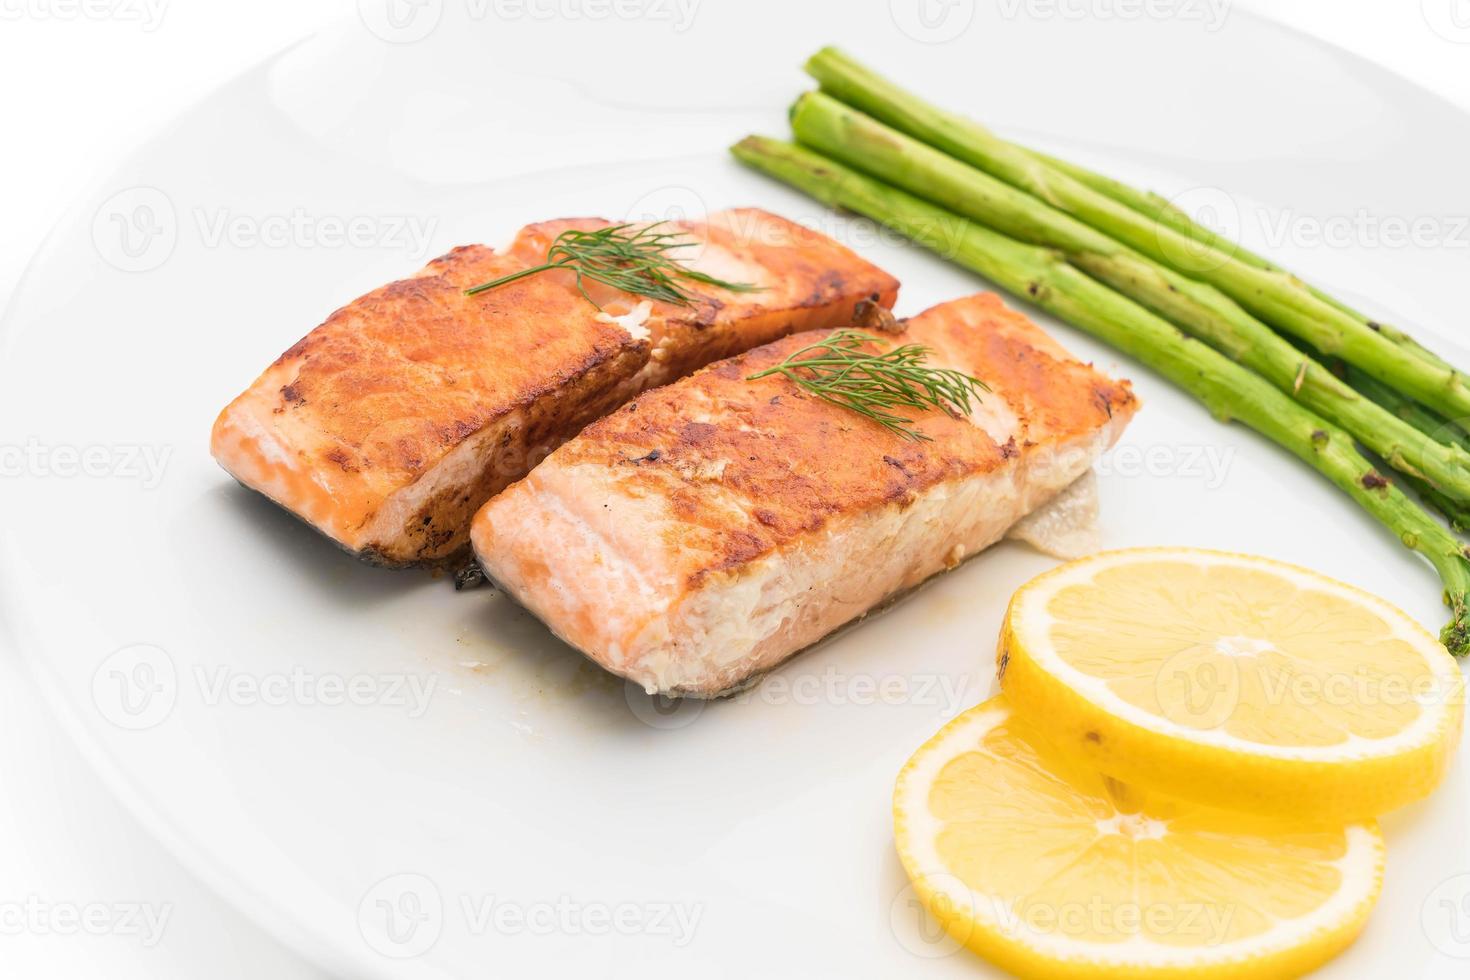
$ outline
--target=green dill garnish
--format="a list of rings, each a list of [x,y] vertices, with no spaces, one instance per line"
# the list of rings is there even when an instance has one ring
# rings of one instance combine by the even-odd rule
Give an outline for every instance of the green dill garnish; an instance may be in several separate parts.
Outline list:
[[[692,306],[694,298],[678,281],[685,280],[709,285],[735,292],[752,292],[761,288],[750,284],[727,282],[687,267],[671,255],[672,251],[697,245],[680,232],[658,230],[665,222],[639,227],[627,222],[591,231],[569,230],[558,235],[548,250],[545,263],[466,289],[466,295],[474,295],[545,271],[567,269],[575,274],[577,288],[589,302],[601,309],[582,286],[584,277],[626,292],[681,306]]]
[[[920,344],[905,344],[881,353],[872,353],[868,345],[882,342],[871,334],[854,330],[839,330],[825,339],[794,352],[781,363],[747,377],[749,381],[780,374],[814,396],[864,416],[910,440],[927,441],[931,438],[915,427],[911,419],[892,410],[907,408],[921,411],[938,408],[952,415],[968,415],[973,399],[978,401],[980,392],[990,390],[984,382],[961,371],[925,366],[932,350]]]

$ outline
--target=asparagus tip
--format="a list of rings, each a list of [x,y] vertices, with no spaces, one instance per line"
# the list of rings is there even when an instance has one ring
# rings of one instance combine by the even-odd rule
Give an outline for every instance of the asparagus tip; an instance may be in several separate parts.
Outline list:
[[[794,121],[801,108],[809,99],[814,94],[810,91],[805,91],[800,94],[791,104],[788,109],[788,121]]]
[[[750,134],[730,146],[731,153],[738,158],[745,159],[759,154],[763,140],[759,135]]]
[[[825,45],[808,58],[804,64],[804,68],[810,73],[813,65],[818,62],[827,59],[840,56],[842,51],[834,45]]]
[[[1451,611],[1451,621],[1445,625],[1440,634],[1440,640],[1452,655],[1460,657],[1470,653],[1470,617],[1467,617],[1466,592],[1463,590],[1447,591],[1444,598]]]

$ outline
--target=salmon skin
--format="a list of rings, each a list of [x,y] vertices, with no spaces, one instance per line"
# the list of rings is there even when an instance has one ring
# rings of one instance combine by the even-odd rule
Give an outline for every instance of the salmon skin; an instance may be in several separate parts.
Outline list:
[[[585,286],[601,310],[579,292],[570,271],[546,272],[470,297],[466,288],[542,263],[553,239],[567,229],[593,230],[610,224],[602,219],[568,219],[527,226],[504,253],[477,245],[455,248],[413,276],[381,287],[338,310],[278,359],[218,416],[210,442],[214,457],[236,479],[280,504],[362,559],[393,566],[445,563],[465,553],[471,518],[481,505],[586,425],[640,393],[717,360],[796,331],[848,323],[858,303],[871,298],[888,307],[896,300],[898,281],[825,236],[758,209],[734,209],[698,222],[671,222],[659,230],[684,232],[691,247],[672,253],[691,267],[728,282],[753,284],[759,291],[733,292],[685,279],[691,307],[651,301],[588,281]]]
[[[886,343],[920,343],[932,348],[931,364],[969,371],[991,387],[967,418],[932,410],[914,419],[929,441],[911,441],[852,411],[817,399],[783,377],[747,378],[822,337],[814,332],[786,338],[709,367],[691,377],[641,396],[562,446],[525,478],[489,502],[476,516],[471,538],[486,573],[567,642],[610,671],[631,679],[650,693],[705,697],[731,692],[822,637],[998,540],[1011,525],[1077,480],[1118,437],[1137,408],[1130,386],[1076,361],[1041,329],[988,293],[939,305],[908,321]]]

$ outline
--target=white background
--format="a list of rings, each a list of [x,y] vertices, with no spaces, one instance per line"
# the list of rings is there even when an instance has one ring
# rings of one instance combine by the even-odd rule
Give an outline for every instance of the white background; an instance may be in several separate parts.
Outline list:
[[[74,198],[106,174],[115,161],[216,85],[306,34],[324,19],[354,15],[354,0],[136,0],[0,0],[0,279],[2,306],[40,241]],[[318,975],[208,892],[144,833],[98,781],[49,716],[22,666],[0,653],[0,905],[35,897],[50,904],[145,903],[170,913],[161,942],[147,949],[138,935],[70,936],[34,931],[13,935],[0,924],[0,976],[34,978],[69,977],[269,977],[290,980]],[[1236,0],[1234,7],[1269,16],[1357,52],[1470,108],[1470,44],[1455,44],[1429,28],[1422,6],[1444,10],[1460,3],[1460,16],[1470,24],[1470,0]]]

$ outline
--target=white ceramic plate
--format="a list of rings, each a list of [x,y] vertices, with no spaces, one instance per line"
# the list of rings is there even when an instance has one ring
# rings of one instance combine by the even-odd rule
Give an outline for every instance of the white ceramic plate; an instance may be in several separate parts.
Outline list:
[[[271,359],[338,305],[458,242],[501,240],[526,221],[571,214],[660,215],[753,203],[826,227],[902,278],[901,313],[984,287],[977,279],[737,167],[722,148],[750,130],[784,133],[784,107],[805,85],[798,64],[822,43],[839,42],[901,79],[1016,135],[1204,206],[1300,271],[1443,344],[1462,364],[1464,229],[1455,226],[1470,138],[1464,115],[1357,60],[1234,12],[1215,30],[1196,3],[1163,20],[1046,18],[1046,5],[634,3],[546,19],[541,5],[362,3],[363,17],[309,40],[214,94],[142,149],[76,209],[40,252],[7,318],[0,395],[7,469],[3,559],[5,644],[31,658],[58,710],[118,793],[215,887],[319,961],[350,975],[437,976],[974,976],[987,968],[923,931],[890,845],[889,791],[902,760],[946,719],[992,690],[992,645],[1008,594],[1051,561],[1008,544],[786,667],[745,699],[663,710],[591,668],[498,594],[361,566],[228,480],[206,453],[212,416]],[[1380,593],[1437,627],[1442,617],[1434,575],[1313,473],[1240,428],[1224,427],[1152,375],[1066,328],[1055,330],[1076,352],[1135,379],[1147,407],[1102,470],[1107,545],[1218,545],[1300,562]],[[1387,889],[1365,936],[1329,973],[1458,976],[1470,866],[1464,765],[1430,803],[1391,816]],[[1368,218],[1338,246],[1311,246],[1311,228],[1340,229],[1361,210]],[[1386,245],[1390,222],[1430,221],[1418,245]]]

